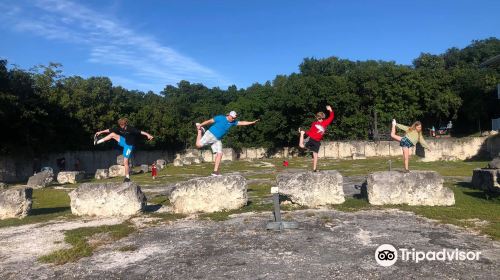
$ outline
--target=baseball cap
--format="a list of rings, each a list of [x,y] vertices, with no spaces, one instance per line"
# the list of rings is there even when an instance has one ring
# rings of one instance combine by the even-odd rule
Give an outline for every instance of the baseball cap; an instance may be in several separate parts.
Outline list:
[[[228,115],[234,118],[238,117],[237,116],[237,113],[235,111],[231,111]]]

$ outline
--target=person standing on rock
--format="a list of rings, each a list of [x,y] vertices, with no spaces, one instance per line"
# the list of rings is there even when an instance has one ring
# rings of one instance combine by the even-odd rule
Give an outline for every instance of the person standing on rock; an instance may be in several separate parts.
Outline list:
[[[313,153],[313,172],[317,172],[318,153],[321,145],[321,141],[328,126],[330,125],[334,118],[334,112],[330,105],[327,105],[326,108],[329,111],[329,115],[327,119],[325,119],[325,114],[322,112],[318,112],[316,115],[316,121],[312,123],[310,128],[307,132],[299,128],[300,137],[299,142],[299,147],[303,149],[310,149]],[[308,135],[306,139],[304,139],[304,135]]]
[[[222,144],[221,140],[231,127],[236,126],[242,126],[253,125],[260,120],[250,121],[237,121],[237,113],[234,111],[232,111],[225,116],[219,115],[214,117],[201,123],[196,123],[197,132],[196,147],[201,148],[205,146],[210,145],[213,152],[216,156],[214,166],[214,170],[211,176],[220,176],[219,168],[221,160],[223,155],[222,150]],[[204,126],[211,124],[210,128],[206,132]]]
[[[402,148],[404,165],[405,171],[407,174],[409,171],[409,161],[410,153],[409,148],[413,147],[416,143],[420,143],[424,149],[430,150],[430,149],[424,138],[422,134],[422,125],[420,121],[415,121],[411,127],[403,125],[397,123],[395,119],[392,120],[391,138],[399,142]],[[406,133],[404,137],[398,136],[396,133],[396,126],[402,130]]]
[[[113,139],[123,148],[123,152],[125,173],[125,177],[124,182],[130,182],[129,169],[129,160],[136,145],[137,140],[137,136],[142,135],[146,136],[148,140],[152,140],[153,136],[146,132],[137,129],[133,127],[128,125],[128,118],[120,118],[118,121],[119,128],[114,128],[108,129],[96,132],[94,139],[94,145],[100,144]],[[107,133],[110,134],[99,140],[97,140],[97,136]]]

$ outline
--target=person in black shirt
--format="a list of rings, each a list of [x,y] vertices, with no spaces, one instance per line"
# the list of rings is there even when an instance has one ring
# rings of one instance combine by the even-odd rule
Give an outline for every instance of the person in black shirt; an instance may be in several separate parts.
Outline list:
[[[114,128],[108,129],[96,132],[94,139],[94,145],[100,144],[113,139],[123,148],[124,163],[125,171],[125,177],[124,182],[130,182],[129,171],[129,159],[135,146],[137,142],[137,138],[140,134],[146,136],[148,140],[152,140],[153,136],[146,132],[137,129],[133,127],[128,125],[128,120],[125,118],[118,119],[119,128]],[[107,136],[97,141],[97,136],[104,133],[110,133]]]

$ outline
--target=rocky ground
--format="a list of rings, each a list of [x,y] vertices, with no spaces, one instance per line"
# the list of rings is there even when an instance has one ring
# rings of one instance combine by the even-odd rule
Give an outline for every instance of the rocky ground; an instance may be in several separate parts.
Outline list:
[[[248,213],[236,215],[224,222],[217,222],[188,218],[170,223],[144,228],[126,238],[101,248],[90,257],[82,259],[78,262],[57,266],[38,263],[35,259],[45,252],[64,247],[62,230],[82,226],[80,222],[59,222],[0,229],[0,279],[236,279],[328,279],[339,278],[362,279],[406,279],[426,278],[449,279],[497,279],[500,272],[500,243],[453,226],[439,224],[407,212],[397,210],[379,211],[362,211],[351,213],[320,209],[295,211],[284,214],[285,218],[299,222],[300,229],[280,232],[265,231],[265,225],[271,218],[271,213]],[[393,245],[397,248],[414,248],[422,251],[449,249],[472,250],[482,252],[479,261],[424,261],[417,264],[401,261],[390,267],[378,266],[373,255],[377,247],[385,243]],[[87,225],[120,223],[118,219],[86,221]],[[122,252],[117,249],[131,244],[134,250]]]

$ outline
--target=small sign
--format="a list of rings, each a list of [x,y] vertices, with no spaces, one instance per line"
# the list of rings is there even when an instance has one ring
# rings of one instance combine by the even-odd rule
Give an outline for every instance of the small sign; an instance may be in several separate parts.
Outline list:
[[[279,193],[278,187],[271,187],[271,194]]]

